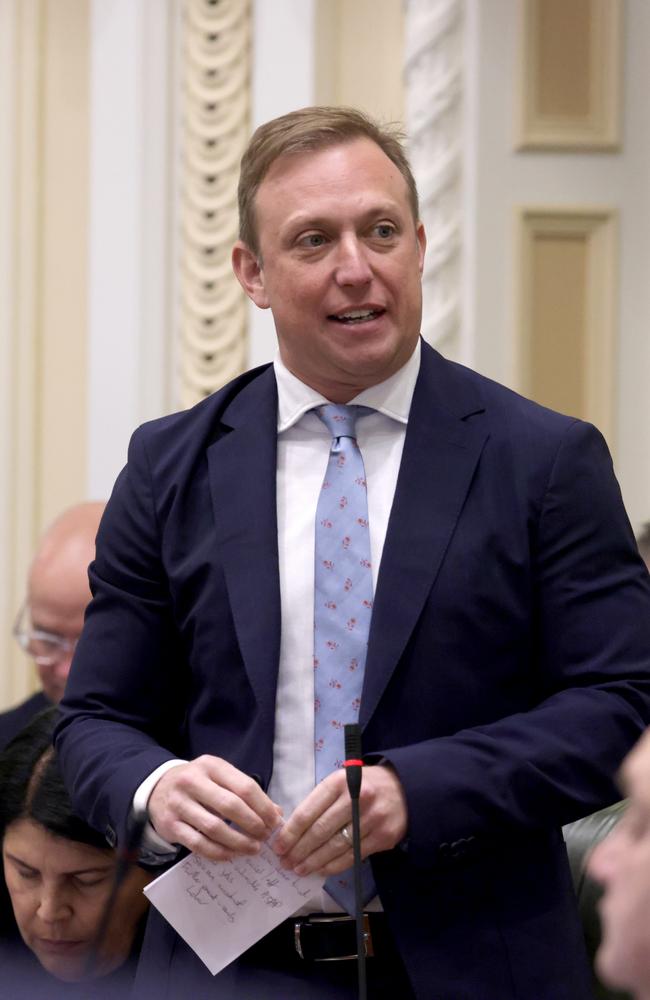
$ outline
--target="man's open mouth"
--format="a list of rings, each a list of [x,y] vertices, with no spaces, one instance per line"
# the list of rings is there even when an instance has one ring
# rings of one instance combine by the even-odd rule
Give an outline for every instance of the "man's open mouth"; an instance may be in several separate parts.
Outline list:
[[[383,314],[385,310],[381,309],[356,309],[347,311],[339,314],[332,314],[327,318],[346,325],[352,325],[370,321]]]

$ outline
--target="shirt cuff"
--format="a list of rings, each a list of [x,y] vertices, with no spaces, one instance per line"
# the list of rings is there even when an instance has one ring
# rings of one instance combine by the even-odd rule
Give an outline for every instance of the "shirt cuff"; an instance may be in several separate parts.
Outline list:
[[[157,833],[149,820],[147,820],[142,837],[140,852],[140,859],[142,863],[159,865],[173,859],[178,854],[179,846],[168,842]],[[173,759],[165,762],[153,771],[138,787],[133,797],[131,815],[147,811],[149,798],[155,786],[162,776],[172,768],[188,762],[182,759]]]

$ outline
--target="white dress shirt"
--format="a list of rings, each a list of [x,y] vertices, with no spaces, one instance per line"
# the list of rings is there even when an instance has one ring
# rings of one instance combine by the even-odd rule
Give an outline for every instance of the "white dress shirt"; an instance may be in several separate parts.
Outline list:
[[[315,517],[318,496],[327,465],[332,438],[321,420],[310,410],[330,401],[294,376],[277,356],[274,363],[278,392],[277,504],[279,571],[281,599],[281,640],[276,702],[272,776],[268,792],[271,799],[283,808],[286,818],[315,786],[314,733],[313,624]],[[350,403],[368,406],[377,412],[360,418],[356,426],[357,440],[364,462],[367,485],[373,589],[376,585],[386,532],[397,481],[412,398],[420,366],[420,341],[406,364],[390,378],[359,393]],[[139,786],[134,799],[134,808],[145,808],[153,787],[166,770],[183,762],[175,759],[160,766]],[[144,846],[148,853],[167,857],[176,849],[158,836],[148,823]],[[319,902],[323,910],[340,910],[324,891]]]
[[[278,393],[277,510],[281,607],[281,646],[276,701],[273,773],[268,793],[288,817],[298,803],[303,800],[315,784],[314,751],[314,709],[313,638],[315,511],[331,448],[331,436],[322,421],[310,410],[329,401],[290,373],[278,357],[274,362]],[[400,465],[410,405],[420,362],[420,343],[405,366],[383,383],[370,387],[349,402],[373,408],[376,412],[357,420],[357,440],[364,462],[367,485],[373,590],[375,586]]]

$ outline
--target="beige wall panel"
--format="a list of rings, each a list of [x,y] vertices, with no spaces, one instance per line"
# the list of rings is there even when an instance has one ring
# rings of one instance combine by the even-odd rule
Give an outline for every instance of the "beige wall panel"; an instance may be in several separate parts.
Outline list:
[[[584,415],[586,410],[586,395],[584,381],[586,345],[586,301],[587,239],[585,234],[542,233],[533,236],[530,249],[532,281],[530,304],[531,336],[529,345],[528,386],[532,397],[561,412]]]
[[[521,73],[520,86],[521,101],[519,149],[615,149],[620,141],[620,103],[622,4],[619,0],[520,0],[521,31],[519,40]]]
[[[87,190],[88,4],[83,0],[17,0],[12,6],[13,62],[9,84],[13,95],[14,136],[11,146],[2,149],[3,167],[12,177],[12,224],[8,257],[11,273],[4,313],[9,317],[6,331],[10,376],[6,388],[9,400],[2,473],[6,485],[6,556],[1,570],[0,642],[3,666],[0,675],[0,708],[17,702],[36,686],[35,671],[11,639],[11,624],[24,596],[28,567],[43,528],[62,507],[85,497],[86,355],[85,285]]]
[[[25,576],[38,532],[38,496],[40,488],[38,382],[38,340],[40,305],[41,234],[40,230],[42,135],[39,127],[42,92],[43,7],[39,0],[24,0],[13,5],[14,53],[12,89],[14,110],[14,144],[7,152],[13,184],[13,222],[9,252],[11,280],[8,330],[11,379],[6,388],[10,396],[8,437],[9,447],[3,472],[9,497],[7,505],[8,541],[6,557],[2,566],[4,600],[0,615],[0,641],[3,653],[1,704],[5,706],[21,700],[35,685],[35,673],[10,636],[13,619],[23,598]]]
[[[537,57],[535,66],[539,113],[543,116],[557,115],[566,118],[584,118],[590,111],[590,52],[592,44],[591,0],[544,0],[537,4],[538,32],[534,41]]]
[[[318,0],[316,15],[316,70],[315,95],[317,103],[356,106],[385,121],[404,121],[403,57],[404,15],[402,0]]]
[[[545,210],[523,209],[519,218],[521,256],[520,292],[521,306],[521,339],[518,346],[521,391],[544,405],[596,423],[612,445],[614,441],[615,332],[614,325],[616,289],[616,220],[613,212],[598,210]]]
[[[38,502],[38,521],[44,526],[66,506],[85,498],[86,467],[87,277],[89,154],[89,12],[86,0],[46,0],[43,60],[43,93],[42,260],[42,282],[39,377],[41,486]]]

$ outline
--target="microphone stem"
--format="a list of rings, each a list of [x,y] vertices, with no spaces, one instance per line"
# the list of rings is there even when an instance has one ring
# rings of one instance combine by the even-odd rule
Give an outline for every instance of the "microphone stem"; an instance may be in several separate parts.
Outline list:
[[[84,964],[83,979],[93,978],[101,960],[101,951],[107,937],[119,891],[133,864],[137,862],[147,817],[145,811],[132,816],[127,824],[126,843],[117,853],[117,859],[110,892],[104,907],[98,927]]]
[[[366,1000],[367,995],[366,978],[366,954],[362,897],[361,868],[360,823],[359,802],[358,798],[352,798],[352,819],[354,866],[355,912],[358,979],[358,994],[359,1000]]]

